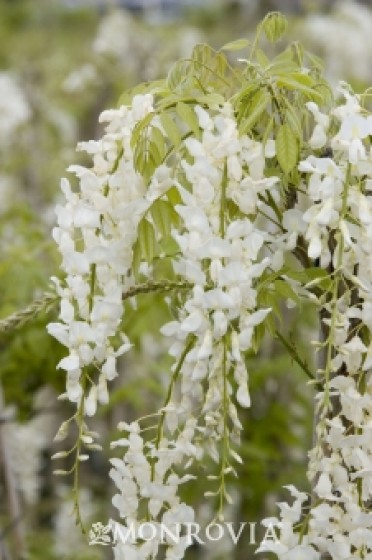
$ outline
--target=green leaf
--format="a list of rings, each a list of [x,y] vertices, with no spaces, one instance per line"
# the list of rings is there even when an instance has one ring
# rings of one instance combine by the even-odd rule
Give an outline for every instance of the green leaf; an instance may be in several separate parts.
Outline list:
[[[261,347],[261,343],[264,337],[266,328],[265,327],[265,322],[261,323],[255,327],[253,336],[252,341],[252,349],[254,353],[257,353]]]
[[[182,204],[182,199],[178,190],[176,187],[172,187],[167,191],[166,195],[172,207],[174,207],[178,204]]]
[[[134,165],[137,172],[144,178],[146,185],[149,181],[154,172],[156,167],[156,161],[158,157],[155,153],[156,147],[155,145],[148,142],[144,141],[137,143],[134,153]]]
[[[276,151],[278,162],[284,173],[289,174],[291,170],[295,167],[298,161],[299,150],[298,147],[298,141],[295,134],[289,125],[285,123],[279,127],[275,140],[276,144]]]
[[[166,83],[170,91],[174,91],[180,93],[187,91],[191,88],[193,83],[192,70],[192,66],[190,62],[185,60],[180,60],[173,64],[168,74],[167,78]]]
[[[270,100],[270,97],[266,90],[260,89],[252,98],[250,105],[249,103],[248,117],[242,120],[239,126],[239,130],[241,135],[247,134],[257,122],[263,114]],[[241,102],[244,103],[244,100]]]
[[[268,120],[268,121],[263,134],[262,137],[262,141],[263,145],[267,145],[266,144],[270,137],[271,139],[271,133],[273,132],[274,126],[274,118],[272,115]],[[275,175],[275,172],[272,174]]]
[[[285,120],[288,124],[292,130],[301,141],[302,139],[303,131],[301,123],[300,116],[293,105],[283,96],[286,105]]]
[[[239,107],[240,110],[238,114],[242,115],[246,113],[244,111],[245,107],[243,103],[253,97],[253,95],[261,89],[261,84],[256,81],[252,81],[236,94],[233,97],[233,101],[234,105]]]
[[[293,52],[289,47],[276,56],[269,65],[266,70],[267,74],[272,75],[279,73],[284,74],[297,71],[299,70],[299,64],[294,58]]]
[[[299,91],[308,98],[314,100],[318,102],[322,102],[322,96],[314,87],[315,82],[310,76],[299,72],[286,75],[281,75],[277,80],[277,84],[279,87],[283,87],[289,90]]]
[[[304,285],[310,282],[314,282],[314,286],[315,285],[323,290],[327,290],[331,287],[332,283],[332,279],[329,274],[325,269],[318,267],[310,267],[300,271],[296,271],[291,269],[286,269],[285,272],[286,275],[300,282]]]
[[[153,261],[156,251],[157,246],[154,227],[147,219],[142,219],[139,225],[138,230],[138,239],[141,255],[149,264]]]
[[[151,214],[155,224],[162,237],[167,237],[170,233],[171,225],[178,222],[178,215],[172,206],[168,201],[163,200],[159,200],[155,201],[151,208]]]
[[[263,69],[266,69],[269,65],[270,61],[266,54],[265,54],[263,50],[257,48],[256,51],[256,57],[258,62]]]
[[[324,62],[321,57],[319,57],[313,53],[306,51],[306,56],[309,60],[314,68],[322,72],[324,68]]]
[[[325,80],[320,80],[314,87],[314,92],[320,96],[321,102],[319,102],[319,104],[328,105],[330,105],[334,103],[334,98],[332,90]]]
[[[162,133],[158,127],[149,125],[155,113],[148,115],[135,127],[131,143],[133,151],[135,169],[142,175],[146,183],[148,183],[157,167],[162,163],[166,153],[166,143]]]
[[[225,76],[226,70],[228,66],[228,62],[224,53],[220,52],[219,51],[217,55],[215,58],[215,68],[217,75],[222,77]]]
[[[286,281],[282,279],[277,279],[274,283],[276,293],[283,297],[287,299],[290,299],[298,304],[302,303],[301,302],[300,298],[298,296],[294,291],[290,284]]]
[[[199,125],[197,117],[193,109],[187,104],[182,102],[178,102],[176,106],[176,110],[181,119],[185,122],[195,135],[197,137],[199,137]]]
[[[193,60],[207,65],[213,65],[216,53],[208,44],[204,43],[199,44],[195,45],[192,51],[192,56],[191,56]]]
[[[299,87],[303,86],[307,88],[311,88],[314,86],[315,82],[313,78],[309,75],[302,72],[292,72],[290,73],[286,72],[288,73],[283,73],[283,74],[282,78],[288,80],[289,84],[291,81],[294,85],[294,87]],[[280,85],[280,83],[277,84]]]
[[[220,105],[224,103],[225,102],[225,98],[220,94],[213,92],[215,93],[211,93],[203,95],[198,96],[194,99],[200,104],[202,104],[210,106],[211,105]]]
[[[154,126],[151,130],[151,146],[150,150],[152,150],[155,164],[158,165],[162,162],[166,152],[166,145],[164,137],[162,133],[158,127]]]
[[[134,151],[135,149],[137,144],[145,130],[148,127],[152,120],[155,115],[155,113],[151,112],[146,115],[142,120],[137,123],[133,130],[131,138],[131,146]]]
[[[182,138],[181,134],[174,120],[169,114],[170,113],[165,113],[161,113],[160,118],[162,126],[167,136],[176,149],[180,145]]]
[[[299,67],[303,68],[304,58],[304,48],[302,44],[297,41],[295,41],[290,45],[290,49],[293,54],[294,60],[298,62]]]
[[[273,43],[278,41],[282,37],[285,32],[287,28],[288,22],[286,18],[279,12],[271,12],[265,17],[262,23],[262,27],[265,33],[268,40]]]
[[[221,50],[232,51],[236,51],[241,50],[247,47],[251,43],[246,39],[242,38],[225,44],[221,49]]]
[[[208,91],[213,80],[219,76],[216,66],[216,53],[208,44],[197,44],[192,51],[192,68],[195,86],[204,93]],[[219,53],[223,55],[223,53]]]

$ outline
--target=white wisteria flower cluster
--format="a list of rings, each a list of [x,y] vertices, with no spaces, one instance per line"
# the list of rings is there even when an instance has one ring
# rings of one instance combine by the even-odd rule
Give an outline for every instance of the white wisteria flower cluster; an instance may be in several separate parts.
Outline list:
[[[304,174],[309,208],[301,215],[305,225],[304,234],[308,242],[308,255],[313,259],[319,259],[322,266],[327,267],[332,277],[328,297],[322,300],[324,341],[316,343],[326,355],[324,366],[318,373],[321,389],[316,396],[318,418],[315,447],[309,453],[310,458],[308,476],[313,485],[313,498],[291,486],[287,487],[294,499],[293,504],[279,503],[280,517],[264,521],[273,523],[278,527],[279,540],[264,543],[259,551],[274,551],[280,560],[289,560],[301,557],[305,560],[314,560],[326,557],[335,560],[358,558],[372,558],[372,521],[370,510],[372,495],[372,459],[371,436],[372,386],[371,367],[372,288],[371,281],[372,227],[372,204],[369,196],[372,183],[372,157],[369,139],[372,135],[372,116],[361,108],[359,96],[353,95],[344,83],[340,90],[346,101],[331,112],[330,118],[321,113],[315,103],[309,103],[309,109],[315,116],[316,126],[311,140],[319,149],[328,144],[332,151],[332,157],[317,157],[313,154],[299,163],[299,168]]]
[[[239,435],[242,428],[234,401],[245,407],[249,406],[248,374],[242,353],[250,348],[254,327],[263,321],[270,309],[257,309],[255,282],[270,263],[269,257],[256,261],[267,237],[248,217],[227,222],[225,206],[238,190],[239,186],[255,180],[260,183],[261,190],[272,188],[277,179],[263,177],[264,155],[263,145],[239,137],[231,106],[226,104],[212,116],[199,105],[195,109],[202,132],[200,141],[194,138],[186,140],[185,145],[190,161],[180,162],[190,188],[177,184],[182,203],[174,207],[182,219],[182,227],[171,231],[180,249],[180,256],[174,263],[175,273],[193,286],[179,311],[179,319],[163,326],[160,332],[175,339],[169,351],[175,361],[172,384],[179,378],[180,392],[172,391],[163,408],[155,442],[144,443],[138,423],[120,426],[130,434],[114,444],[128,448],[123,460],[113,459],[112,477],[120,493],[114,497],[114,504],[129,525],[141,522],[137,517],[140,500],[146,500],[150,518],[155,520],[166,505],[160,522],[170,524],[194,521],[194,513],[190,506],[179,502],[177,487],[191,478],[190,474],[180,478],[172,469],[183,463],[201,459],[206,451],[221,467],[218,489],[207,495],[220,495],[221,511],[224,498],[230,499],[225,487],[225,476],[234,470],[230,461],[242,461],[230,444],[239,442]],[[156,553],[160,541],[153,540],[140,547],[142,559]],[[255,212],[257,202],[252,202],[252,193],[248,191],[238,200],[242,206],[250,204],[250,214]],[[178,558],[181,550],[178,543],[176,551],[168,547],[167,558]],[[119,545],[121,557],[129,553],[130,544]],[[252,178],[249,163],[257,174]],[[234,400],[231,379],[236,387]]]
[[[48,331],[69,349],[69,355],[60,362],[58,366],[67,372],[67,396],[70,401],[79,403],[84,398],[84,412],[89,416],[94,416],[98,401],[103,404],[108,402],[107,382],[117,377],[116,358],[130,349],[130,343],[124,334],[115,346],[113,339],[117,333],[123,313],[123,291],[131,285],[132,249],[136,240],[138,223],[149,206],[143,179],[134,169],[132,152],[130,144],[131,132],[137,122],[152,110],[152,96],[138,96],[130,109],[124,106],[118,111],[106,111],[101,116],[101,121],[109,123],[106,134],[101,140],[82,143],[78,147],[93,156],[93,167],[72,166],[68,169],[79,177],[80,187],[79,193],[73,192],[67,179],[62,180],[61,186],[66,202],[56,208],[58,226],[52,231],[63,258],[61,266],[66,275],[63,285],[54,278],[61,299],[60,316],[61,322],[48,324]],[[92,382],[88,391],[81,378],[82,368],[92,365],[100,371],[97,382]]]

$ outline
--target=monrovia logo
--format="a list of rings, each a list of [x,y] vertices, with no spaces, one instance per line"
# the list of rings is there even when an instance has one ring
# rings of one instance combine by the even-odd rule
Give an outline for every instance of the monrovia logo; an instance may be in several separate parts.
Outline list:
[[[107,525],[98,522],[93,524],[89,533],[89,545],[95,545],[112,546],[120,543],[132,545],[146,541],[157,540],[160,544],[177,545],[182,541],[188,546],[195,544],[204,545],[208,542],[216,542],[226,537],[231,538],[232,542],[236,545],[245,532],[251,545],[258,544],[256,533],[257,522],[241,522],[237,524],[230,522],[218,523],[214,522],[202,527],[199,523],[191,522],[174,523],[170,526],[162,523],[147,522],[125,526],[111,519]],[[260,543],[261,545],[270,542],[279,543],[272,523],[267,523],[265,527],[265,531]]]

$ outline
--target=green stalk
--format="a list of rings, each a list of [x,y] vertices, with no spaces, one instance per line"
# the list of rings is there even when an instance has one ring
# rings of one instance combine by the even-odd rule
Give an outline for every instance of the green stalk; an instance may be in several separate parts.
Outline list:
[[[223,517],[223,513],[225,493],[225,473],[228,463],[229,440],[228,419],[228,401],[227,378],[228,374],[227,365],[227,334],[225,333],[223,337],[222,379],[223,403],[223,436],[222,447],[221,468],[219,494],[219,516],[221,520]],[[220,234],[221,238],[225,238],[226,203],[227,173],[227,162],[225,162],[224,166],[221,190],[220,213]]]
[[[225,334],[223,338],[223,361],[222,365],[223,387],[223,438],[222,447],[221,468],[219,494],[219,519],[223,520],[224,499],[226,486],[225,481],[226,476],[225,471],[228,465],[229,437],[227,421],[228,419],[228,401],[229,399],[227,387],[227,377],[228,373],[226,365],[227,365],[227,335]]]

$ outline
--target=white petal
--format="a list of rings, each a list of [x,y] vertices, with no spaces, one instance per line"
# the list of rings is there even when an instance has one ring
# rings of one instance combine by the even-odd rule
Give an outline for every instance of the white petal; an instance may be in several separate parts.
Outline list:
[[[181,330],[188,332],[196,332],[201,326],[203,322],[203,316],[200,311],[194,311],[182,322],[181,326]]]
[[[322,247],[320,237],[315,235],[314,234],[311,238],[310,243],[308,249],[308,254],[311,259],[315,259],[319,257],[321,254]]]
[[[236,396],[238,402],[242,407],[246,408],[250,407],[251,403],[251,400],[249,395],[248,388],[246,384],[241,384],[243,385],[240,385],[237,391]]]
[[[318,481],[314,489],[314,492],[321,498],[330,498],[332,495],[332,483],[331,483],[329,475],[326,473],[322,473],[320,476]]]
[[[95,414],[97,407],[97,388],[94,384],[91,388],[88,396],[85,400],[85,412],[88,416],[92,416]]]
[[[79,356],[75,354],[74,356],[73,354],[64,358],[57,364],[57,368],[59,368],[63,369],[67,371],[76,370],[78,370],[80,366],[80,361]]]

